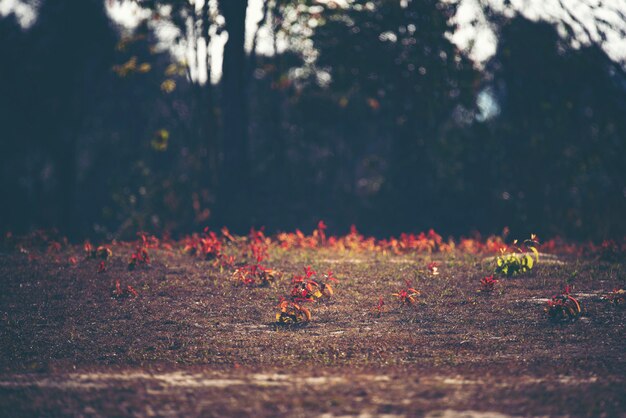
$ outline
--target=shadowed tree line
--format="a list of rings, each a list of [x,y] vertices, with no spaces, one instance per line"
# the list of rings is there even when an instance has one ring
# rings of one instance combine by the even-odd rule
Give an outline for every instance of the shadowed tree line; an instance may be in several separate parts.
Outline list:
[[[57,227],[73,237],[100,235],[131,236],[138,230],[179,233],[225,224],[240,232],[254,225],[266,225],[268,229],[310,229],[322,218],[337,231],[355,223],[367,233],[385,235],[434,227],[444,234],[495,233],[508,224],[518,236],[531,231],[546,235],[560,234],[574,238],[620,237],[626,235],[626,150],[626,78],[622,65],[611,61],[597,44],[576,49],[548,23],[489,15],[499,34],[496,55],[481,69],[449,40],[456,5],[437,1],[355,1],[350,9],[293,1],[265,1],[261,21],[275,54],[263,55],[245,50],[246,0],[203,2],[199,8],[186,1],[136,1],[153,13],[130,34],[116,28],[107,16],[102,0],[43,0],[34,27],[22,30],[12,14],[0,20],[0,137],[2,149],[0,229],[22,232],[34,227]],[[160,43],[154,31],[161,21],[179,29],[175,44],[194,47],[192,62],[178,62]],[[227,32],[221,80],[217,85],[200,81],[212,78],[211,56],[198,47]]]

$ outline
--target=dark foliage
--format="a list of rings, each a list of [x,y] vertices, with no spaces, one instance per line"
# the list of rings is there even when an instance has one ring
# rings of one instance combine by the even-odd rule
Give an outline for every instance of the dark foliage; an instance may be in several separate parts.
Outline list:
[[[12,14],[0,20],[0,194],[0,229],[20,232],[36,227],[57,227],[73,237],[97,235],[133,236],[137,229],[178,233],[228,223],[237,232],[262,223],[270,230],[314,227],[319,219],[326,219],[334,230],[346,230],[353,222],[369,233],[385,235],[433,227],[445,234],[491,233],[510,225],[518,236],[533,231],[545,235],[560,234],[575,238],[622,237],[626,232],[626,223],[620,215],[626,211],[625,141],[626,81],[623,66],[610,60],[597,44],[573,49],[551,24],[501,16],[492,19],[498,30],[498,50],[489,63],[480,70],[449,40],[455,6],[437,1],[355,1],[351,10],[320,5],[313,10],[293,8],[293,1],[269,1],[263,9],[263,23],[269,28],[276,54],[269,56],[244,53],[246,0],[218,2],[223,21],[215,18],[207,6],[197,11],[185,2],[137,1],[146,9],[172,3],[171,20],[185,38],[207,42],[220,31],[228,32],[220,85],[202,84],[164,50],[157,50],[153,26],[143,21],[131,36],[121,34],[109,20],[101,0],[41,1],[35,26],[23,31]],[[287,17],[296,9],[298,25],[315,20],[304,47],[302,31]],[[291,40],[285,51],[276,47],[281,33]]]

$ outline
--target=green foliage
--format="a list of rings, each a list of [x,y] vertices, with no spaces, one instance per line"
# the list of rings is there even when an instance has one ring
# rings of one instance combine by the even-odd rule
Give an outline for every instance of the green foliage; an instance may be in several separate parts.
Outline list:
[[[534,263],[533,257],[529,254],[519,254],[511,253],[509,254],[504,254],[498,257],[497,258],[497,266],[495,270],[496,274],[504,275],[508,277],[526,273],[533,269]]]
[[[535,235],[531,235],[530,239],[524,241],[521,246],[517,246],[517,240],[514,241],[513,250],[517,252],[507,252],[511,249],[507,248],[501,250],[501,255],[496,258],[496,264],[495,273],[509,277],[527,273],[531,271],[539,259],[539,254],[536,248],[538,244]]]

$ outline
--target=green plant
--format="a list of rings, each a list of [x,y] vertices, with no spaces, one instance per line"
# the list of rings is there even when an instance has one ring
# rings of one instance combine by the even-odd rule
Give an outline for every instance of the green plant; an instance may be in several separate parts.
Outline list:
[[[495,273],[509,277],[527,273],[532,270],[539,258],[539,253],[536,247],[539,245],[536,235],[532,234],[530,238],[524,241],[520,246],[516,239],[511,247],[500,248],[500,255],[496,259],[496,264]]]

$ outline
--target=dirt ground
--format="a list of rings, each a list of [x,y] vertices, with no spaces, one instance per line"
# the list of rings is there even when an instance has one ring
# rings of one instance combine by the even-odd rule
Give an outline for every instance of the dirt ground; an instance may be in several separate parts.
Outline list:
[[[152,264],[129,271],[127,263],[131,247],[115,246],[105,272],[97,273],[99,260],[84,260],[79,247],[67,247],[54,254],[42,253],[35,257],[12,250],[0,254],[0,416],[253,416],[257,417],[422,416],[434,417],[589,416],[626,417],[626,309],[608,303],[602,296],[626,284],[626,264],[622,261],[543,255],[531,273],[513,278],[502,278],[492,293],[478,292],[481,278],[494,272],[494,259],[457,252],[431,255],[385,255],[377,253],[321,250],[273,250],[264,264],[285,274],[269,287],[236,286],[231,279],[232,271],[176,251],[152,250]],[[274,323],[279,297],[289,294],[291,277],[308,265],[319,271],[332,270],[337,277],[333,299],[310,304],[313,320],[305,326],[279,326]],[[568,283],[585,310],[581,319],[571,322],[550,322],[543,311],[548,298],[562,289]],[[415,305],[403,306],[391,295],[403,287],[407,279],[421,292]],[[117,280],[136,289],[138,296],[118,299],[111,297]],[[434,276],[426,266],[432,260],[440,261],[439,274]],[[386,303],[380,315],[375,312],[381,295]],[[76,266],[66,262],[71,255],[79,258]]]

